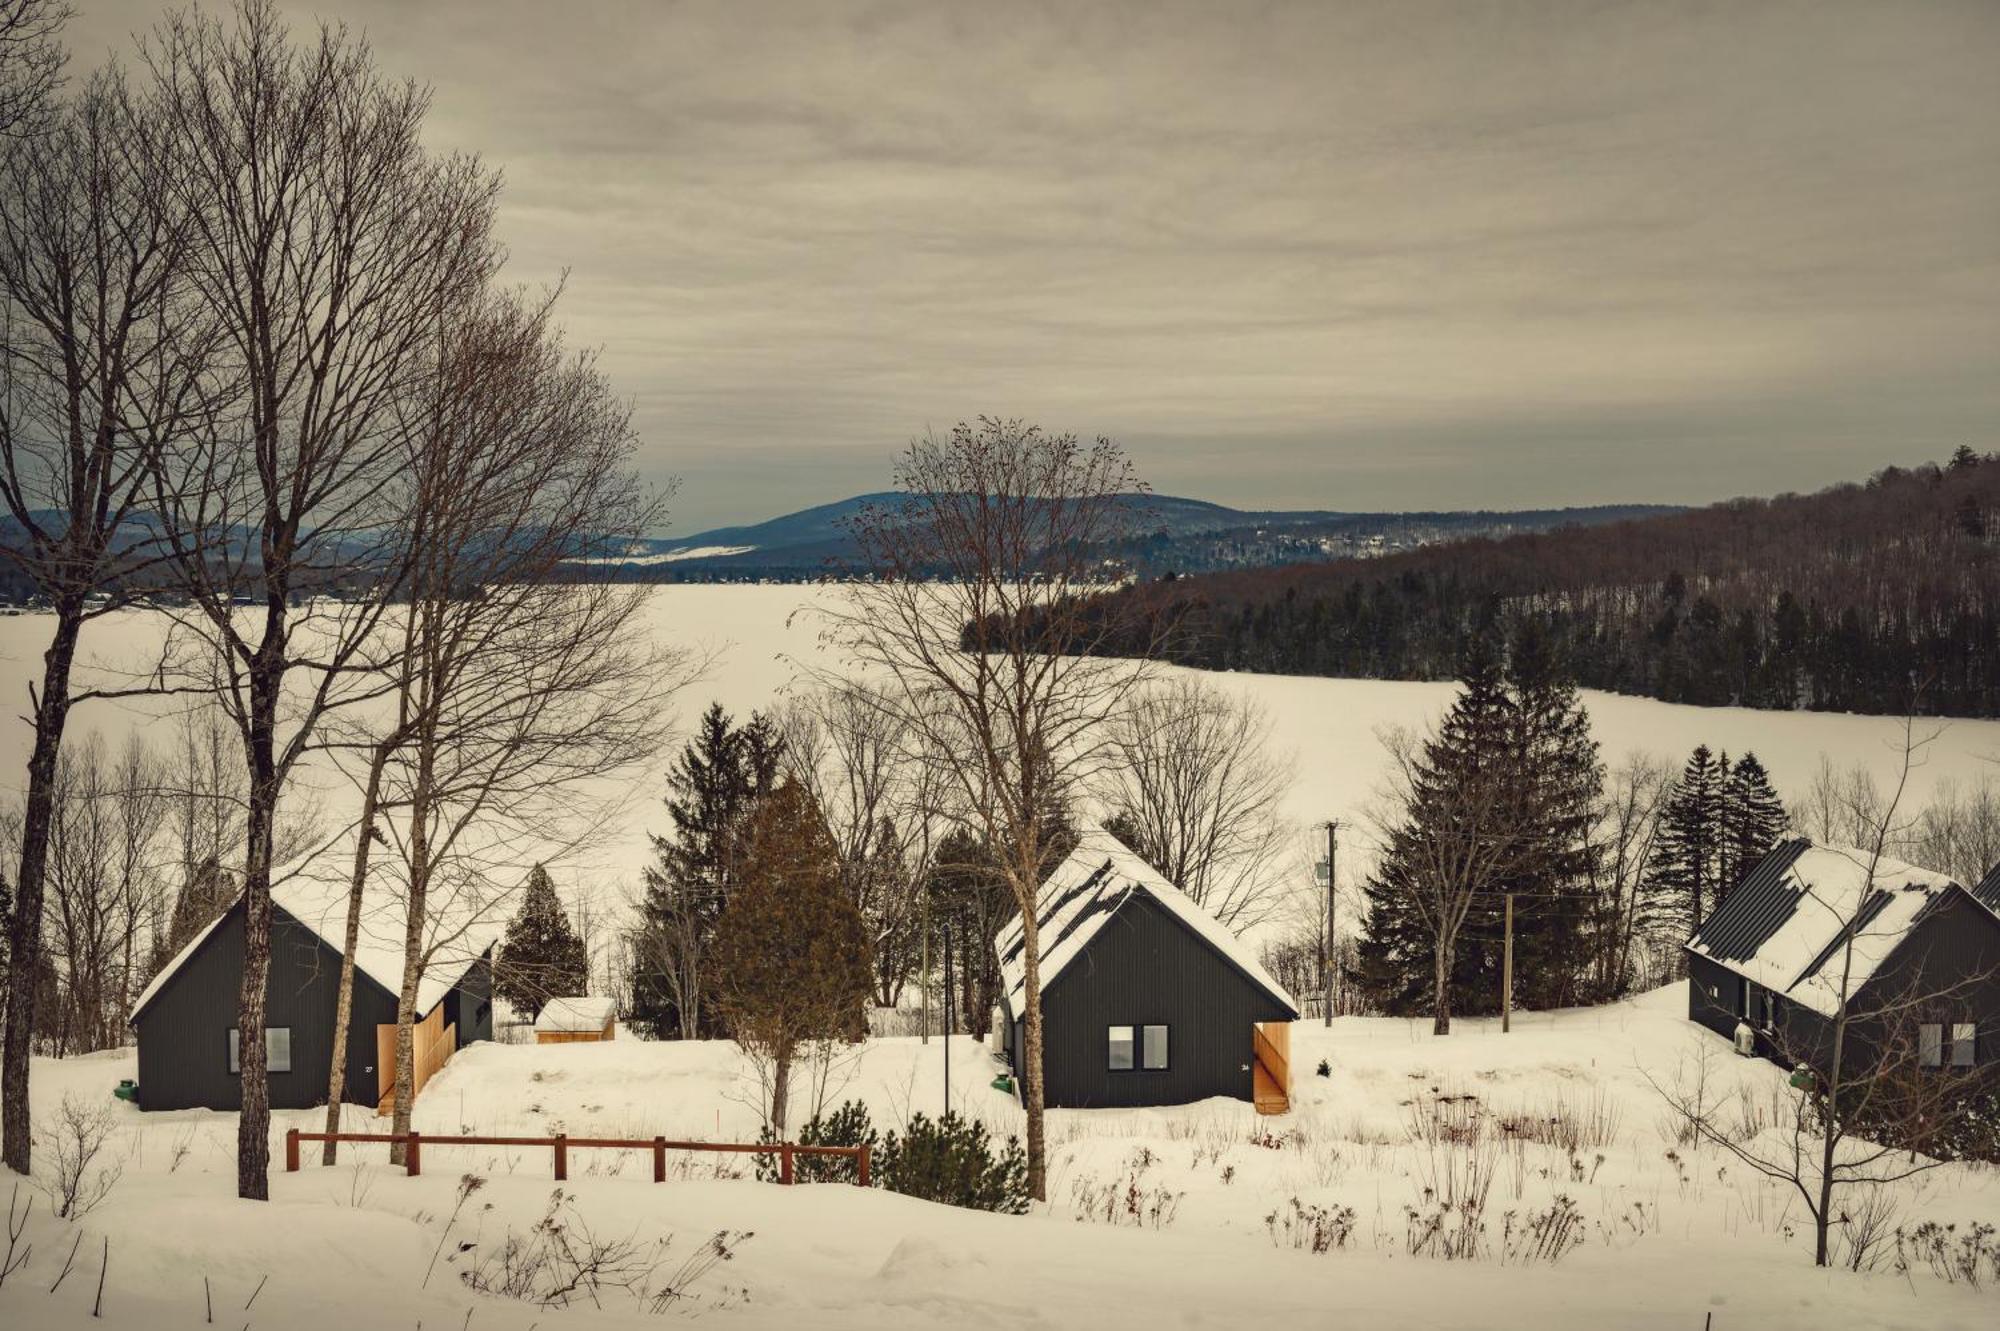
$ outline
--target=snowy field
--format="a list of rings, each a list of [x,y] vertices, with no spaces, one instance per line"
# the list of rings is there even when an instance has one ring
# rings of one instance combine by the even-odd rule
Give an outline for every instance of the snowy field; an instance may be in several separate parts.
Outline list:
[[[578,1150],[572,1154],[567,1223],[650,1250],[666,1238],[661,1279],[718,1230],[750,1233],[666,1315],[702,1315],[715,1327],[969,1328],[1286,1326],[1692,1328],[1817,1331],[1853,1327],[1992,1328],[2000,1291],[1944,1282],[1923,1265],[1902,1274],[1887,1253],[1869,1273],[1812,1268],[1810,1228],[1795,1197],[1745,1174],[1716,1151],[1679,1144],[1647,1077],[1671,1081],[1709,1054],[1712,1091],[1748,1132],[1769,1121],[1782,1076],[1683,1021],[1681,990],[1671,988],[1600,1010],[1523,1017],[1504,1038],[1494,1024],[1467,1020],[1445,1041],[1403,1020],[1353,1019],[1295,1028],[1296,1107],[1272,1119],[1225,1100],[1170,1110],[1052,1113],[1050,1203],[1018,1218],[962,1211],[834,1183],[783,1189],[742,1176],[744,1157],[676,1156],[666,1185],[653,1185],[647,1156]],[[318,1126],[315,1113],[275,1115],[273,1199],[266,1207],[233,1200],[234,1116],[200,1111],[146,1115],[119,1103],[111,1148],[124,1172],[103,1203],[74,1227],[51,1219],[40,1196],[22,1239],[33,1253],[0,1290],[0,1326],[42,1328],[207,1326],[256,1327],[598,1328],[660,1324],[627,1294],[556,1311],[468,1290],[461,1273],[542,1217],[554,1187],[547,1150],[427,1147],[421,1179],[385,1165],[381,1147],[352,1148],[340,1166],[281,1172],[283,1128]],[[730,1045],[621,1042],[609,1045],[477,1046],[459,1055],[422,1095],[416,1125],[425,1133],[669,1135],[738,1140],[754,1135],[753,1082]],[[1410,1254],[1408,1211],[1467,1168],[1472,1152],[1425,1144],[1426,1115],[1467,1113],[1473,1103],[1526,1129],[1559,1117],[1585,1134],[1572,1146],[1511,1140],[1493,1152],[1483,1231],[1469,1260]],[[891,1039],[868,1042],[834,1071],[831,1099],[863,1098],[880,1128],[943,1106],[941,1044]],[[1897,1225],[2000,1218],[2000,1172],[1953,1165],[1890,1194]],[[35,1109],[46,1115],[69,1093],[100,1103],[133,1059],[120,1053],[35,1065]],[[987,1084],[995,1065],[972,1040],[953,1041],[953,1105],[1010,1132],[1019,1112]],[[1519,1229],[1561,1196],[1572,1200],[1578,1244],[1555,1264],[1522,1259]],[[1317,1254],[1308,1235],[1314,1212],[1340,1220],[1345,1237]],[[453,1219],[464,1176],[484,1180]],[[91,1319],[106,1253],[101,1322]]]
[[[1389,726],[1425,727],[1449,706],[1454,685],[1233,674],[1209,676],[1227,688],[1257,697],[1271,713],[1278,742],[1297,762],[1285,810],[1302,828],[1335,816],[1358,831],[1343,842],[1342,880],[1357,880],[1365,866],[1367,814],[1385,777],[1378,731]],[[674,718],[682,738],[711,699],[742,719],[807,687],[806,676],[840,667],[818,641],[823,624],[811,614],[814,598],[840,595],[837,589],[795,586],[688,586],[660,586],[649,599],[648,619],[662,642],[688,649],[707,661],[702,677],[677,697]],[[1755,750],[1788,800],[1806,792],[1823,757],[1840,768],[1863,764],[1888,784],[1900,761],[1901,726],[1894,718],[1688,707],[1608,694],[1587,693],[1595,734],[1610,764],[1637,750],[1679,764],[1698,742],[1736,754]],[[621,783],[601,783],[583,803],[591,814],[586,841],[557,853],[549,867],[568,895],[591,894],[607,907],[622,900],[650,856],[649,831],[663,831],[659,781],[672,754],[662,753],[659,763]],[[0,617],[0,697],[20,703],[5,710],[0,789],[19,788],[29,731],[22,719],[29,680],[37,678],[49,622],[41,616]],[[129,684],[149,667],[166,627],[163,614],[131,611],[94,624],[86,631],[81,682]],[[1945,722],[1910,784],[1910,808],[1918,807],[1940,782],[1971,782],[2000,758],[2000,721]],[[160,699],[86,704],[72,719],[72,735],[96,730],[115,743],[135,728],[165,742],[172,732],[159,723],[180,705]],[[289,801],[317,804],[327,825],[337,828],[359,803],[352,786],[322,761],[303,770]]]

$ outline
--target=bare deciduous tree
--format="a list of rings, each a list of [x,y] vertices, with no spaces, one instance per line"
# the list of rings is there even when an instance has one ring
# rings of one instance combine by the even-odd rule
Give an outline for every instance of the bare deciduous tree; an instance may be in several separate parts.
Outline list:
[[[1108,725],[1113,761],[1106,765],[1098,794],[1120,829],[1135,840],[1133,848],[1224,925],[1240,930],[1264,923],[1282,903],[1286,851],[1295,834],[1282,815],[1283,798],[1295,775],[1292,762],[1273,753],[1270,717],[1254,699],[1236,696],[1194,677],[1176,677],[1142,689]]]
[[[1023,1096],[1031,1193],[1046,1194],[1038,907],[1054,808],[1097,773],[1110,752],[1104,726],[1146,678],[1145,663],[1099,657],[1094,650],[1133,637],[1118,608],[1132,603],[1101,597],[1119,578],[1102,551],[1136,524],[1135,498],[1143,488],[1123,450],[1105,438],[1089,444],[1017,421],[986,419],[913,442],[897,464],[900,501],[865,511],[852,526],[863,576],[827,612],[829,633],[851,663],[876,677],[896,718],[954,787],[955,799],[993,852],[1023,918],[1026,977]]]
[[[660,502],[643,493],[629,468],[634,441],[628,414],[589,357],[568,354],[550,320],[551,305],[495,295],[447,329],[433,394],[412,412],[405,501],[412,533],[393,689],[395,713],[375,794],[379,809],[358,843],[349,931],[364,884],[366,845],[379,827],[398,853],[405,929],[405,972],[399,995],[394,1122],[406,1132],[414,1096],[412,1030],[422,973],[440,947],[433,896],[440,888],[458,897],[449,915],[462,920],[489,919],[506,908],[495,882],[514,887],[533,864],[556,857],[603,822],[602,790],[584,806],[582,784],[622,775],[657,751],[663,702],[688,674],[685,656],[646,641],[638,618],[650,589],[592,577],[589,570],[664,520]]]
[[[4,550],[52,611],[51,637],[29,703],[34,738],[29,754],[13,921],[5,1051],[0,1060],[6,1164],[20,1173],[29,1168],[28,1067],[48,840],[58,757],[71,710],[86,697],[71,686],[78,645],[86,624],[150,582],[161,553],[150,530],[132,519],[149,493],[152,458],[207,422],[209,332],[204,315],[186,299],[186,218],[163,162],[151,110],[138,106],[115,71],[100,75],[43,130],[13,145],[0,168],[0,326],[6,331],[0,383],[0,498],[19,534]],[[35,7],[0,6],[0,24]]]
[[[377,691],[376,632],[397,588],[405,535],[394,483],[409,454],[410,405],[429,388],[439,319],[477,298],[500,262],[491,227],[498,181],[476,160],[431,156],[418,141],[428,93],[383,78],[366,43],[334,27],[295,43],[269,0],[244,0],[232,24],[196,10],[170,16],[143,47],[191,224],[189,256],[198,301],[218,320],[237,383],[227,424],[172,452],[160,469],[155,498],[189,608],[181,620],[206,641],[197,674],[220,674],[219,697],[245,748],[245,950],[239,1025],[243,1028],[238,1194],[260,1200],[268,1195],[268,1086],[262,1030],[270,956],[273,835],[281,794],[330,709]]]
[[[1684,937],[1663,938],[1646,917],[1645,871],[1661,826],[1661,812],[1673,776],[1664,763],[1652,755],[1634,752],[1608,774],[1594,824],[1589,833],[1599,852],[1589,857],[1589,921],[1593,952],[1592,992],[1605,999],[1627,993],[1642,962],[1649,977],[1658,973],[1654,955],[1669,946],[1675,956]]]
[[[0,0],[0,141],[31,135],[43,128],[51,104],[62,82],[67,55],[60,41],[62,30],[75,10],[66,0]]]

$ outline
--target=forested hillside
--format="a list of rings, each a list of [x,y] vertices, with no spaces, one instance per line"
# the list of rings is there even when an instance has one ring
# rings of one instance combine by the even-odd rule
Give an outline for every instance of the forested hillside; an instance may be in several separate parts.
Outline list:
[[[1403,679],[1449,679],[1474,632],[1540,621],[1583,686],[1688,703],[1895,713],[1916,702],[1924,712],[1976,716],[2000,715],[2000,583],[1994,539],[2000,528],[2000,456],[1961,448],[1948,464],[1886,469],[1867,481],[1811,494],[1737,500],[1675,515],[1487,540],[1455,541],[1384,558],[1146,582],[1121,594],[1150,600],[1155,613],[1121,645],[1203,668]]]

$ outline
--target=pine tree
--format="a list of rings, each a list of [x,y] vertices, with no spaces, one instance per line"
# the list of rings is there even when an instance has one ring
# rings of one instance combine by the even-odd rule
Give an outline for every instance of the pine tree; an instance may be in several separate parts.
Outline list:
[[[510,922],[494,968],[493,992],[532,1022],[551,998],[581,994],[588,992],[588,955],[585,945],[572,928],[553,883],[544,866],[536,864],[530,873],[520,908]]]
[[[719,921],[713,945],[716,1002],[731,1037],[771,1069],[769,1125],[777,1136],[785,1131],[792,1068],[802,1044],[850,1037],[872,988],[870,951],[861,914],[843,888],[839,853],[811,796],[796,782],[784,780],[756,803],[744,826],[737,882]]]
[[[1718,837],[1720,866],[1715,885],[1715,905],[1719,907],[1734,887],[1778,842],[1788,825],[1787,812],[1772,785],[1768,773],[1754,754],[1746,752],[1729,770],[1722,802],[1722,826]]]

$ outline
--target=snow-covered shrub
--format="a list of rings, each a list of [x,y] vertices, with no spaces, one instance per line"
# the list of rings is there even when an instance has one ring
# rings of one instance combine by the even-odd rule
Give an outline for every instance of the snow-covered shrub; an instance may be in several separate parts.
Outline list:
[[[607,1295],[627,1294],[642,1312],[666,1312],[698,1297],[693,1288],[719,1264],[732,1260],[738,1247],[753,1236],[745,1231],[718,1230],[663,1276],[672,1235],[648,1243],[631,1237],[609,1238],[596,1235],[576,1211],[574,1196],[559,1188],[553,1191],[543,1217],[526,1231],[509,1230],[499,1244],[467,1245],[460,1252],[475,1254],[460,1275],[465,1284],[476,1291],[556,1308],[581,1303],[602,1307]]]
[[[1265,1224],[1274,1245],[1320,1254],[1346,1248],[1352,1235],[1356,1214],[1351,1207],[1306,1205],[1297,1197],[1292,1197],[1287,1205],[1266,1215]]]
[[[1841,1208],[1832,1236],[1838,1251],[1837,1263],[1857,1272],[1874,1269],[1885,1251],[1894,1229],[1895,1200],[1887,1187],[1875,1186],[1858,1190],[1858,1195]]]
[[[1961,1234],[1955,1224],[1940,1225],[1926,1221],[1907,1232],[1898,1227],[1894,1236],[1896,1272],[1904,1274],[1921,1264],[1949,1283],[1964,1283],[1976,1288],[1988,1283],[2000,1284],[2000,1231],[1990,1224],[1973,1223]]]
[[[1025,1213],[1029,1206],[1026,1152],[1013,1136],[996,1150],[983,1123],[947,1111],[935,1122],[920,1112],[912,1117],[905,1133],[888,1132],[876,1156],[874,1182],[892,1191],[957,1206],[1013,1214]]]
[[[815,1115],[800,1127],[796,1140],[798,1145],[856,1148],[863,1146],[878,1148],[879,1139],[866,1106],[851,1099],[830,1114]],[[801,1154],[794,1157],[794,1181],[804,1183],[855,1181],[855,1164],[849,1157]],[[777,1182],[782,1174],[776,1152],[761,1152],[756,1156],[758,1180],[768,1182]],[[767,1126],[760,1140],[769,1143],[776,1140]],[[879,1171],[874,1181],[880,1182]]]
[[[1072,1182],[1071,1195],[1077,1221],[1160,1229],[1173,1223],[1183,1194],[1160,1184],[1148,1184],[1143,1177],[1154,1161],[1149,1151],[1142,1147],[1128,1163],[1126,1171],[1106,1181],[1082,1177]]]
[[[1575,1204],[1566,1194],[1558,1194],[1547,1208],[1521,1219],[1511,1210],[1504,1217],[1501,1256],[1503,1262],[1524,1265],[1539,1263],[1553,1264],[1582,1244],[1585,1238],[1585,1220]]]
[[[877,1134],[865,1104],[851,1100],[829,1115],[816,1115],[800,1128],[796,1144],[872,1148],[871,1185],[897,1192],[960,1207],[1018,1214],[1028,1209],[1025,1151],[1014,1137],[996,1149],[983,1122],[965,1119],[950,1110],[935,1122],[921,1112],[912,1117],[904,1133]],[[854,1181],[854,1164],[846,1157],[825,1157],[801,1154],[794,1157],[795,1182]],[[780,1178],[780,1162],[775,1150],[757,1154],[757,1177],[766,1182]],[[775,1145],[767,1129],[763,1141]]]
[[[123,1162],[105,1156],[114,1130],[114,1119],[109,1104],[95,1104],[66,1093],[53,1119],[38,1125],[36,1134],[43,1147],[37,1158],[45,1165],[41,1184],[57,1217],[78,1220],[106,1198],[122,1174]]]
[[[1617,1141],[1621,1118],[1618,1104],[1607,1097],[1602,1084],[1593,1086],[1587,1094],[1575,1098],[1559,1088],[1548,1102],[1499,1118],[1499,1129],[1506,1134],[1540,1144],[1555,1146],[1573,1155],[1601,1149]]]

